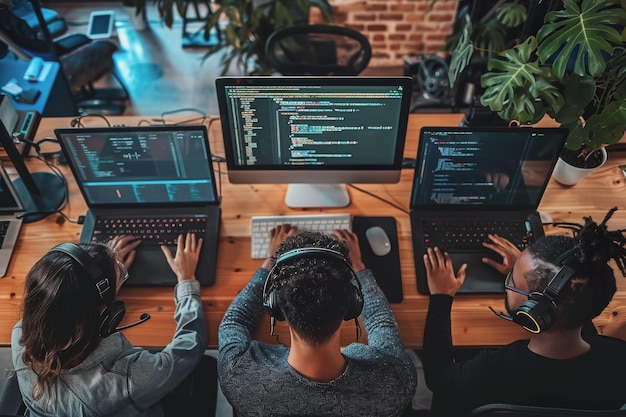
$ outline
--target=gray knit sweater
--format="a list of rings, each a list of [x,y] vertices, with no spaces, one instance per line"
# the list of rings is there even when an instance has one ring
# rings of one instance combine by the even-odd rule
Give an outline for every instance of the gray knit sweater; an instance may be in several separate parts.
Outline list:
[[[219,346],[218,369],[221,388],[239,417],[254,416],[377,416],[399,416],[410,404],[416,388],[416,370],[404,350],[396,321],[383,293],[370,270],[359,271],[358,276],[364,295],[364,305],[361,318],[368,336],[368,344],[352,343],[342,351],[347,363],[344,373],[336,379],[327,383],[314,382],[302,376],[287,363],[289,350],[287,346],[262,343],[252,340],[252,334],[262,314],[262,290],[268,271],[260,268],[228,308],[219,328]]]

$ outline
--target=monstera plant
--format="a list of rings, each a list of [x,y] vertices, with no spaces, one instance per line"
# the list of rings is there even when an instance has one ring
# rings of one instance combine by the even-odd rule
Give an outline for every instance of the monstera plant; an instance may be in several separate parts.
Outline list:
[[[538,30],[511,48],[498,52],[492,51],[487,60],[487,71],[481,77],[481,85],[485,89],[479,101],[506,120],[517,121],[522,124],[533,124],[548,116],[570,130],[566,143],[570,163],[580,166],[591,162],[595,151],[617,142],[623,137],[626,130],[626,55],[625,51],[626,31],[626,0],[564,0],[562,9],[548,12]],[[468,23],[463,27],[452,55],[449,76],[452,81],[468,65],[477,47],[472,42],[472,24]],[[517,7],[508,9],[518,15],[525,10]],[[519,1],[509,2],[519,5],[523,3]],[[507,15],[504,8],[503,19]]]
[[[215,5],[211,13],[207,14],[203,32],[208,35],[211,30],[217,30],[220,34],[217,45],[209,47],[206,57],[222,52],[224,53],[221,63],[222,67],[222,75],[226,74],[234,62],[247,73],[254,75],[268,74],[272,72],[265,58],[265,43],[270,34],[283,27],[290,26],[301,16],[307,17],[310,7],[318,8],[325,22],[332,22],[331,7],[326,0],[215,0],[210,3]],[[182,16],[184,12],[186,0],[138,0],[137,10],[145,9],[146,3],[152,1],[156,6],[159,14],[168,28],[172,27],[177,13]]]

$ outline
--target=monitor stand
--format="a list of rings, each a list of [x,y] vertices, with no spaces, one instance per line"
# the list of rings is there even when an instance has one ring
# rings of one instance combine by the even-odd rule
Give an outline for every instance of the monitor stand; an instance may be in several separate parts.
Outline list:
[[[15,188],[23,204],[26,214],[23,218],[25,223],[33,222],[44,218],[56,212],[66,199],[67,194],[65,185],[62,179],[58,176],[50,172],[36,172],[32,174],[32,179],[41,193],[30,192],[21,177],[17,177],[13,182]]]
[[[285,200],[287,206],[294,208],[331,207],[345,207],[349,205],[350,199],[345,184],[289,184]]]

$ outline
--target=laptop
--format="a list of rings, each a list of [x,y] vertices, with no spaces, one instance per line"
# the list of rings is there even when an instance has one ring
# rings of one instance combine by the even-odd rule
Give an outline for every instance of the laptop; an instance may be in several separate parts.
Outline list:
[[[18,142],[18,148],[22,155],[26,155],[30,149],[30,144],[33,140],[42,116],[37,111],[23,110],[16,110],[11,101],[6,95],[0,93],[0,121],[4,126],[6,130],[13,139],[16,136],[20,137],[25,140],[21,145]]]
[[[125,286],[172,286],[177,283],[176,276],[171,270],[160,247],[165,244],[175,253],[177,235],[191,231],[204,239],[195,276],[202,286],[214,285],[221,213],[220,200],[217,192],[206,126],[168,126],[56,129],[55,133],[88,207],[79,242],[107,241],[115,234],[129,234],[143,239],[130,270],[130,277]]]
[[[488,240],[487,233],[495,233],[507,238],[522,250],[536,239],[544,235],[542,223],[537,209],[567,136],[567,129],[561,128],[504,127],[498,128],[470,127],[422,127],[420,134],[410,205],[410,215],[418,291],[422,294],[429,294],[423,258],[427,248],[436,246],[450,254],[455,271],[464,263],[468,264],[465,282],[458,293],[500,293],[504,291],[504,276],[482,261],[483,256],[502,262],[501,256],[483,246],[482,242]]]
[[[22,219],[16,218],[16,213],[24,211],[24,209],[14,186],[0,162],[0,257],[0,277],[5,276],[21,229]]]

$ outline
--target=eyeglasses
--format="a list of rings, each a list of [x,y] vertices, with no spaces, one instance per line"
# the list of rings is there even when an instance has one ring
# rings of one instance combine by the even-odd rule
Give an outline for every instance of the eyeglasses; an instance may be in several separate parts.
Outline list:
[[[518,288],[515,285],[513,274],[513,270],[507,274],[507,276],[505,280],[505,289],[508,290],[518,293],[527,297],[529,297],[529,293]]]
[[[118,260],[117,263],[119,267],[123,274],[123,277],[120,283],[117,285],[116,290],[119,291],[119,290],[124,283],[129,279],[129,273],[124,264]]]

